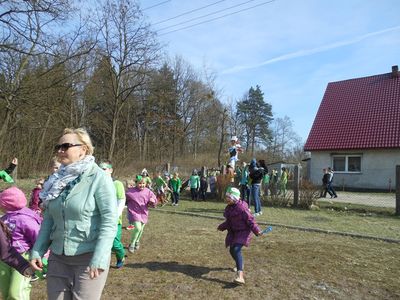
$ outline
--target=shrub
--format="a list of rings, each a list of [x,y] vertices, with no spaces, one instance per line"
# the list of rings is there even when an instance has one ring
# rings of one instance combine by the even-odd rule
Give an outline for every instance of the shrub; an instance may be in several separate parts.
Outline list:
[[[299,198],[299,204],[298,202],[299,208],[308,209],[310,209],[312,205],[316,205],[316,202],[319,197],[320,192],[320,188],[316,186],[312,183],[311,182],[306,180],[302,180],[300,185]]]
[[[289,207],[292,205],[293,199],[293,193],[290,191],[288,191],[285,195],[275,194],[272,195],[267,197],[266,200],[264,197],[263,201],[267,206],[280,207]]]

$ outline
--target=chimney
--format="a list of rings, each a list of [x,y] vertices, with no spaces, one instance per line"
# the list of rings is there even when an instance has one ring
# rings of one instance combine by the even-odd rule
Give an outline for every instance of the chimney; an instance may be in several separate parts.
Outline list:
[[[395,66],[392,66],[392,78],[398,78],[399,76],[398,66],[397,65],[393,65]]]

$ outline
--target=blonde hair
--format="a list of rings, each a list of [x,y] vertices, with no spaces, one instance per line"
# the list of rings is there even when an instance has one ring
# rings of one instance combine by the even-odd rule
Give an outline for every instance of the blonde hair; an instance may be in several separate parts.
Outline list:
[[[63,134],[74,134],[78,137],[79,141],[85,145],[86,147],[86,154],[88,155],[92,155],[94,152],[94,148],[90,137],[87,131],[83,128],[75,128],[77,129],[71,128],[65,128]]]

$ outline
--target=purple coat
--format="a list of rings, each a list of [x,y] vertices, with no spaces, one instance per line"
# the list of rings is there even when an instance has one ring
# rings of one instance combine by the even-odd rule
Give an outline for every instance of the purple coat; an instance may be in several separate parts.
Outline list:
[[[12,240],[11,244],[19,253],[23,253],[29,251],[33,246],[35,242],[39,232],[40,226],[42,219],[37,213],[26,207],[22,208],[22,209],[14,211],[8,211],[1,219],[8,227],[12,234]]]
[[[139,221],[146,224],[148,220],[148,205],[155,206],[157,201],[155,194],[149,189],[144,187],[143,191],[136,187],[126,190],[126,202],[128,210],[128,219],[130,223]]]
[[[259,227],[255,221],[254,217],[249,210],[246,202],[239,200],[238,202],[232,205],[227,205],[224,212],[225,222],[224,222],[218,226],[218,230],[225,231],[223,230],[228,230],[225,242],[226,247],[232,246],[235,244],[240,244],[248,246],[251,239],[251,232],[257,235],[260,231]]]
[[[11,267],[16,269],[16,270],[22,274],[23,274],[26,269],[30,267],[30,266],[29,262],[22,257],[16,250],[14,247],[12,247],[1,227],[0,228],[0,257],[1,261],[5,263]]]

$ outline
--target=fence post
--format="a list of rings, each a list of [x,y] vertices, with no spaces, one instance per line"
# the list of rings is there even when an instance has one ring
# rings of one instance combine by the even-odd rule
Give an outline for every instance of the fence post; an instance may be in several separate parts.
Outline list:
[[[166,163],[165,166],[165,171],[168,173],[170,173],[170,163]]]
[[[396,215],[400,215],[400,165],[397,165],[396,168],[396,179],[395,177],[396,183]]]
[[[294,180],[293,184],[294,202],[294,206],[297,207],[298,207],[299,203],[299,193],[300,173],[300,169],[298,165],[297,164],[294,168]]]

